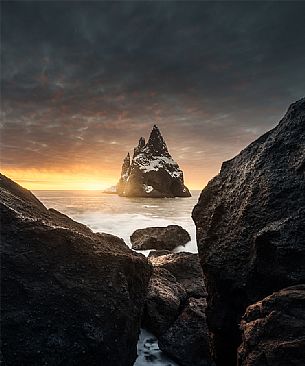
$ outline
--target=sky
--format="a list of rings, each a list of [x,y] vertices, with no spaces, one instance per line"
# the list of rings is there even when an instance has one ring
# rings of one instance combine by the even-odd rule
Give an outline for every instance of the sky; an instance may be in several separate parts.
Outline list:
[[[101,189],[116,184],[119,178],[123,157],[136,146],[140,135],[147,138],[154,123],[158,125],[167,143],[170,153],[183,170],[186,184],[192,189],[202,189],[212,177],[218,174],[222,162],[231,158],[263,133],[276,125],[291,103],[304,96],[305,78],[305,39],[304,24],[305,2],[220,2],[162,1],[84,2],[65,1],[7,2],[1,1],[1,171],[29,189]]]

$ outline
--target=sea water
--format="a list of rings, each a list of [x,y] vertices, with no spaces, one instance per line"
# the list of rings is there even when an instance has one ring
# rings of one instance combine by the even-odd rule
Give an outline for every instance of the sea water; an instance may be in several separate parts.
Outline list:
[[[55,209],[67,215],[76,221],[80,222],[88,226],[95,232],[103,232],[115,235],[123,238],[127,245],[131,247],[130,236],[136,229],[143,228],[150,226],[165,226],[173,224],[180,225],[188,231],[191,237],[191,241],[184,246],[177,247],[174,251],[178,252],[180,251],[197,252],[197,248],[195,234],[195,226],[191,217],[191,213],[194,206],[197,203],[200,191],[192,191],[192,197],[188,198],[164,198],[160,199],[144,198],[127,198],[112,194],[108,194],[98,191],[34,191],[34,194],[43,202],[46,207]],[[158,347],[157,339],[150,333],[142,328],[138,344],[138,357],[134,366],[176,366],[176,363],[161,352]],[[143,251],[146,256],[150,251]]]
[[[180,251],[197,252],[197,247],[195,237],[195,226],[191,217],[191,213],[194,206],[197,203],[200,191],[192,191],[192,197],[186,198],[128,198],[96,191],[34,191],[34,194],[49,208],[53,208],[67,215],[73,219],[88,226],[95,232],[103,232],[115,235],[123,238],[127,245],[131,247],[130,236],[136,229],[143,228],[150,226],[166,226],[172,224],[176,224],[181,226],[187,230],[191,236],[191,241],[184,246],[177,247],[175,251]]]

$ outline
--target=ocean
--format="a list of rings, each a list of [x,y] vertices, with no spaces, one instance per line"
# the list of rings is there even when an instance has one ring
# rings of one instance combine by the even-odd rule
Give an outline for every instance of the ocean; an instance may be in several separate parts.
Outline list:
[[[126,244],[131,248],[130,237],[134,230],[151,226],[164,226],[172,224],[176,224],[181,226],[187,230],[191,236],[191,241],[184,246],[177,247],[174,251],[186,251],[196,253],[197,249],[195,233],[195,226],[191,217],[191,213],[194,206],[197,203],[200,191],[191,191],[192,197],[188,198],[164,198],[160,199],[144,198],[130,198],[120,197],[117,195],[104,193],[99,191],[32,191],[43,203],[46,207],[55,209],[67,215],[76,221],[80,222],[88,226],[95,232],[103,232],[115,235],[123,238]],[[142,328],[138,344],[138,357],[134,366],[175,366],[178,365],[159,350],[156,338],[150,333]],[[143,251],[146,256],[150,251]]]
[[[179,247],[174,251],[180,251],[197,252],[197,248],[195,234],[195,226],[191,217],[191,213],[194,206],[197,203],[200,191],[192,191],[192,197],[186,198],[132,198],[120,197],[114,194],[109,194],[98,191],[32,191],[48,208],[53,208],[67,215],[77,221],[87,225],[95,232],[103,232],[115,235],[123,238],[127,245],[131,246],[129,237],[136,229],[143,228],[150,226],[164,226],[172,224],[176,224],[180,225],[190,233],[192,240],[183,247]]]

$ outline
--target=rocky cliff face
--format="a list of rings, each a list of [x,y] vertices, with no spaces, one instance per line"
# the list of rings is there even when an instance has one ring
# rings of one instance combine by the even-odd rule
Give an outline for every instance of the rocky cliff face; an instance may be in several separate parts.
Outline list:
[[[142,314],[151,268],[144,256],[132,252],[121,239],[111,235],[94,233],[87,227],[54,210],[49,210],[29,192],[4,176],[0,174],[1,248],[1,315],[2,359],[4,365],[87,365],[132,366],[136,357],[136,348]]]
[[[305,354],[305,285],[296,285],[274,293],[266,298],[248,307],[241,323],[242,335],[242,343],[238,351],[239,365],[244,366],[285,366],[289,365],[300,366],[304,366]]]
[[[118,194],[124,196],[153,197],[189,197],[190,193],[188,189],[184,184],[183,173],[176,162],[173,159],[169,153],[165,142],[157,126],[155,124],[146,145],[144,137],[141,137],[138,145],[134,150],[132,161],[129,154],[125,158],[123,163],[121,177],[117,187]]]
[[[232,160],[223,163],[220,174],[210,181],[206,188],[202,191],[198,204],[194,207],[193,216],[197,229],[197,239],[200,258],[205,277],[208,294],[208,306],[207,315],[217,365],[235,365],[237,348],[241,339],[238,324],[247,306],[282,288],[305,282],[305,107],[305,98],[290,106],[285,116],[276,127],[251,144]]]

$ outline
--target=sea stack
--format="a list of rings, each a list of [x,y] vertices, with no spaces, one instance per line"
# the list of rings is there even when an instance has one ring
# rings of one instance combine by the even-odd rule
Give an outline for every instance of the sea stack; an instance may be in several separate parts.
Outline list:
[[[190,197],[191,195],[188,189],[184,184],[183,173],[179,166],[172,158],[168,150],[165,142],[158,127],[154,125],[147,143],[145,143],[145,139],[141,137],[137,146],[135,147],[132,159],[128,153],[124,160],[122,167],[121,177],[117,186],[117,192],[120,196],[133,197],[151,197],[155,198],[172,197]]]

